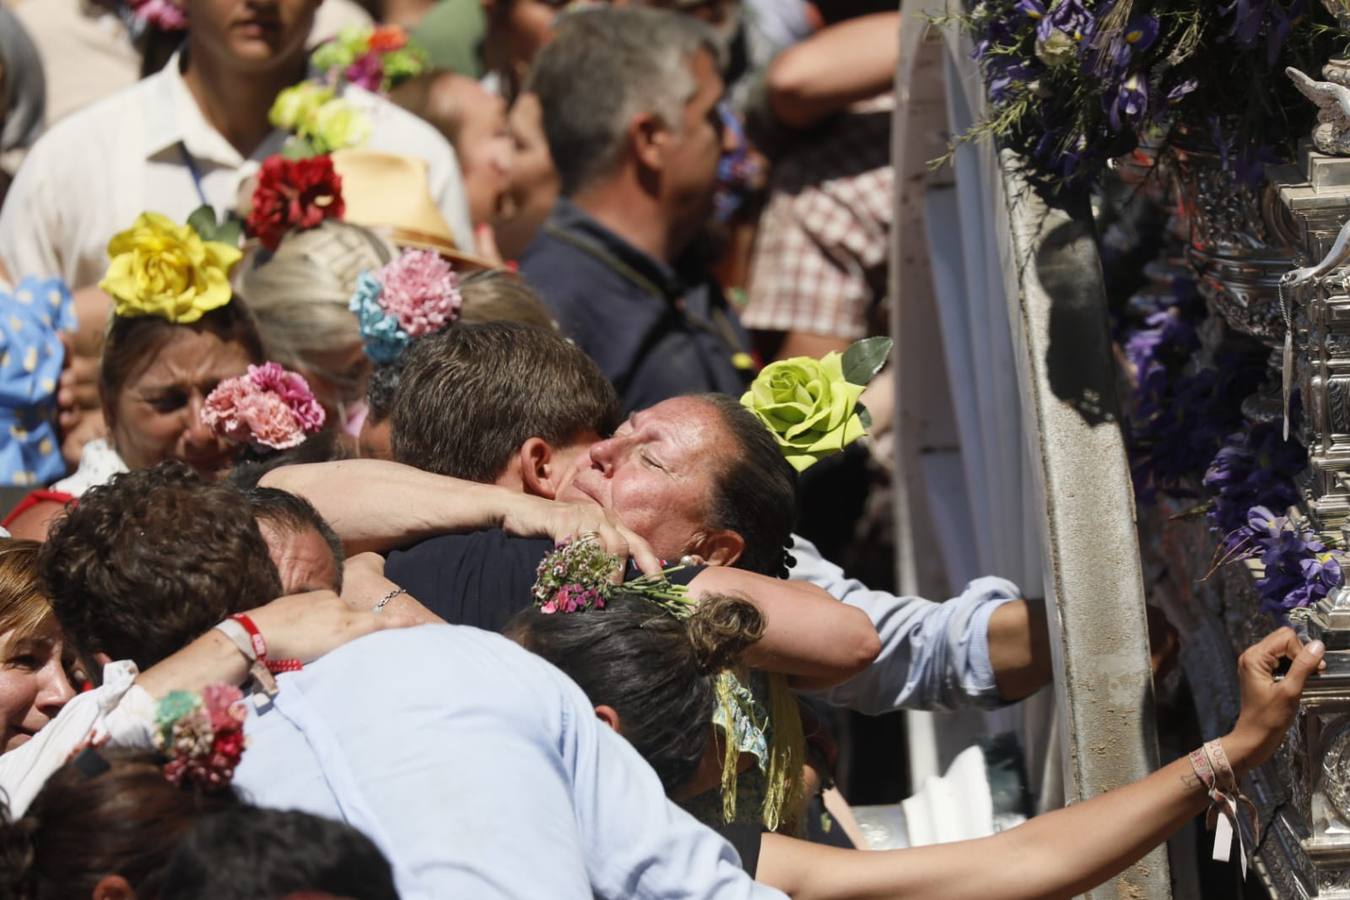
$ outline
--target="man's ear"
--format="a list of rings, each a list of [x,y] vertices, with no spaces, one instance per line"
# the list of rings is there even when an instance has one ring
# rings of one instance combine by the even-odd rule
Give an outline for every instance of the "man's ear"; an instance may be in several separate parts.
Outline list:
[[[559,461],[553,447],[542,438],[534,437],[526,440],[517,453],[517,459],[522,487],[526,493],[551,500],[555,498],[557,493],[557,480],[561,475]]]
[[[666,147],[670,132],[657,116],[651,113],[636,114],[630,121],[626,132],[635,158],[641,170],[645,172],[658,172],[664,169]]]
[[[612,707],[607,705],[597,705],[594,709],[597,718],[607,725],[617,733],[621,732],[620,726],[621,722],[620,717],[616,710]]]
[[[136,900],[136,894],[125,878],[119,875],[106,875],[101,878],[94,887],[92,894],[93,900]]]
[[[700,557],[707,566],[731,566],[741,557],[745,549],[745,539],[736,532],[728,530],[719,530],[712,532],[699,532],[685,549],[685,553]]]

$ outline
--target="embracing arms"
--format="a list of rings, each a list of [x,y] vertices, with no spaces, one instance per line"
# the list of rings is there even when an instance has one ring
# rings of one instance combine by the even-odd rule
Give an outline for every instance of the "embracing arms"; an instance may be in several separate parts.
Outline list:
[[[743,660],[751,668],[790,675],[792,686],[801,689],[822,689],[846,680],[867,668],[880,652],[880,640],[867,615],[860,610],[839,602],[819,587],[804,582],[783,580],[733,568],[714,566],[701,571],[688,586],[695,599],[706,594],[732,594],[750,600],[763,614],[766,626],[763,638],[748,649]]]
[[[558,503],[502,487],[433,474],[397,462],[358,459],[281,467],[265,474],[260,483],[305,497],[340,536],[347,552],[384,551],[442,534],[496,528],[521,537],[549,537],[555,540],[593,530],[609,552],[633,558],[643,572],[657,572],[662,567],[647,543],[598,506]]]

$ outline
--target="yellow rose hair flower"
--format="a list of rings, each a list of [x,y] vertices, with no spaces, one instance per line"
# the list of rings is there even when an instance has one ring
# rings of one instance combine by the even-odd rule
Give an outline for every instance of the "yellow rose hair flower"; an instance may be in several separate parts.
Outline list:
[[[858,400],[868,382],[884,364],[892,344],[889,338],[870,338],[853,344],[844,354],[832,351],[819,360],[808,357],[793,357],[764,367],[740,401],[773,433],[789,463],[800,473],[825,456],[843,449],[865,434],[870,419]]]
[[[224,243],[203,240],[192,227],[178,224],[158,213],[141,213],[131,228],[114,236],[107,247],[111,263],[99,287],[114,298],[116,315],[126,317],[154,315],[178,324],[188,324],[198,321],[204,313],[228,304],[233,296],[229,281],[230,270],[243,254],[236,248]]]

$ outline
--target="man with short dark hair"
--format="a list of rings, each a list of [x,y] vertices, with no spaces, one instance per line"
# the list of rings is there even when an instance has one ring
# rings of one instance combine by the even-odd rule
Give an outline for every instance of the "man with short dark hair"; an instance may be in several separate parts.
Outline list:
[[[560,467],[571,463],[568,455],[534,461],[529,456],[548,448],[581,447],[613,430],[620,420],[614,390],[580,350],[551,333],[531,326],[507,322],[461,324],[415,342],[406,357],[391,415],[394,458],[424,470],[480,482],[492,482],[515,473],[517,480],[532,463]],[[444,418],[446,397],[454,396],[455,418]],[[526,448],[527,438],[539,438]]]
[[[521,270],[555,312],[563,328],[598,364],[620,393],[625,413],[680,394],[703,392],[741,393],[751,364],[744,332],[703,264],[688,253],[712,212],[717,166],[725,141],[718,106],[723,91],[713,33],[693,18],[653,9],[602,9],[580,11],[560,23],[555,40],[537,56],[527,89],[538,95],[551,154],[560,175],[563,195],[541,233],[521,257]]]
[[[114,476],[108,483],[90,489],[55,525],[41,551],[39,566],[55,612],[70,640],[84,652],[133,661],[143,669],[161,661],[229,615],[258,606],[284,594],[282,584],[252,510],[234,487],[206,482],[182,464],[173,462]]]

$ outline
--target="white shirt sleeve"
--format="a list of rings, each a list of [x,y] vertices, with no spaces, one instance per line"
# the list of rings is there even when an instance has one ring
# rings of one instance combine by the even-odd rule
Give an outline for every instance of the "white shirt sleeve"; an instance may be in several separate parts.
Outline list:
[[[50,189],[47,157],[54,148],[48,142],[39,141],[21,165],[0,209],[0,261],[16,284],[27,276],[43,278],[59,277],[71,284],[73,271],[67,271],[58,253],[62,240],[57,220],[59,205],[48,200],[45,193]]]
[[[94,690],[75,696],[58,715],[27,742],[13,750],[0,756],[0,788],[7,799],[10,815],[15,818],[22,816],[50,775],[66,763],[75,752],[91,740],[97,745],[107,741],[118,746],[145,748],[149,746],[149,719],[143,712],[154,705],[147,693],[133,683],[139,672],[134,663],[126,660],[105,665],[103,684]]]

